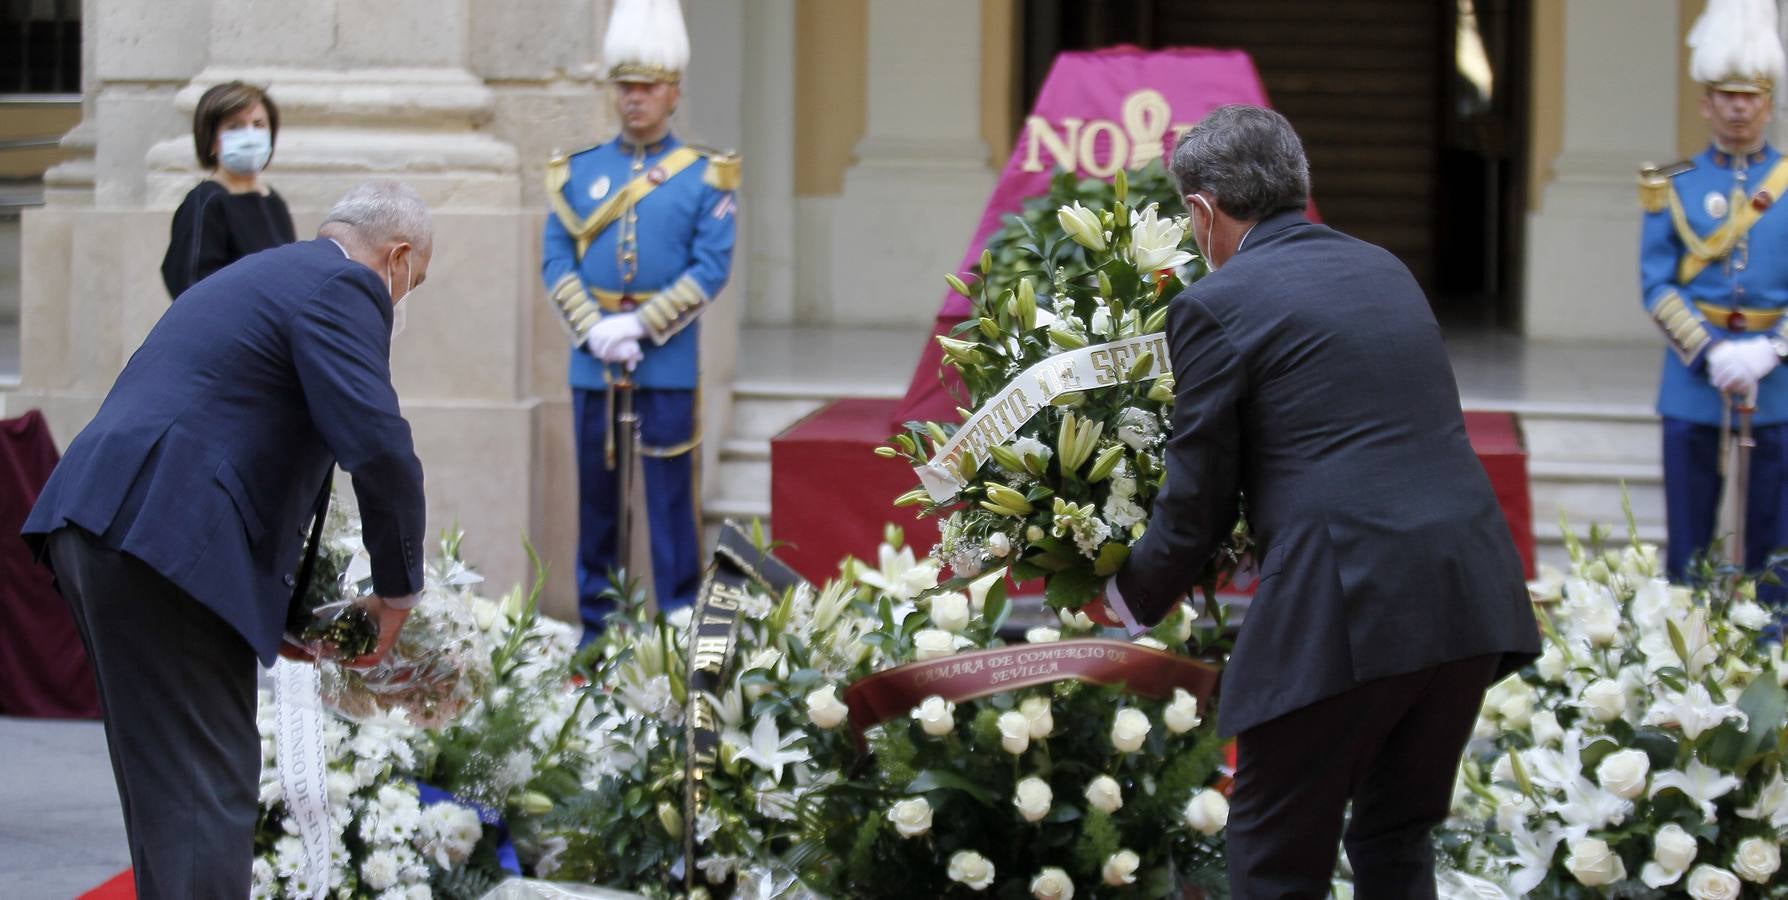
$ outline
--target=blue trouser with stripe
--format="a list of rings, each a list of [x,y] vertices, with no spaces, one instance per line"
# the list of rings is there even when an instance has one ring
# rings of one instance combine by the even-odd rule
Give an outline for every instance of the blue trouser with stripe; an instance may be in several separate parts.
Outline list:
[[[607,468],[605,444],[612,414],[606,390],[572,389],[579,478],[579,547],[576,571],[579,605],[586,640],[602,628],[604,617],[615,605],[601,596],[610,587],[610,572],[617,568],[617,541],[621,500],[618,489],[619,472]],[[668,458],[642,454],[640,469],[643,476],[646,509],[634,512],[634,527],[648,529],[654,596],[661,611],[691,605],[699,587],[701,568],[694,490],[695,450]],[[666,448],[685,443],[694,435],[695,391],[635,388],[633,403],[645,448]]]
[[[1666,570],[1673,583],[1689,583],[1693,558],[1707,552],[1714,539],[1717,516],[1724,480],[1720,473],[1720,428],[1666,417],[1663,421],[1663,444],[1668,544],[1666,554]],[[1755,447],[1751,455],[1746,513],[1744,557],[1747,570],[1759,573],[1771,556],[1788,544],[1784,526],[1788,526],[1788,425],[1754,426]],[[1781,608],[1788,593],[1781,585],[1758,584],[1759,601]],[[1776,566],[1776,574],[1788,581],[1788,567]]]

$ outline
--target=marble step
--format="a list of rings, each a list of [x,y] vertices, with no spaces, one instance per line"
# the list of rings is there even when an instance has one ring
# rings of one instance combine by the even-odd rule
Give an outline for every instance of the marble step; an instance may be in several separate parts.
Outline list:
[[[1598,413],[1592,410],[1542,411],[1521,414],[1520,422],[1531,462],[1573,462],[1659,466],[1661,462],[1661,427],[1656,416],[1648,411]]]

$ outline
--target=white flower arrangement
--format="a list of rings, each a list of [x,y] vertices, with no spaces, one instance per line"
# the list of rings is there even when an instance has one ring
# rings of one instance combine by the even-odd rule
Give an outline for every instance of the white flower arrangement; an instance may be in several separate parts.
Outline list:
[[[1755,585],[1731,569],[1704,565],[1697,590],[1671,585],[1660,577],[1655,548],[1635,542],[1620,550],[1601,550],[1597,532],[1587,548],[1567,535],[1574,563],[1570,574],[1548,573],[1531,586],[1547,642],[1536,665],[1492,688],[1480,713],[1473,754],[1462,767],[1450,835],[1442,841],[1465,883],[1501,885],[1507,896],[1607,896],[1772,897],[1788,895],[1775,884],[1781,845],[1788,837],[1788,737],[1784,716],[1788,678],[1779,649],[1758,639],[1769,618],[1754,601]]]

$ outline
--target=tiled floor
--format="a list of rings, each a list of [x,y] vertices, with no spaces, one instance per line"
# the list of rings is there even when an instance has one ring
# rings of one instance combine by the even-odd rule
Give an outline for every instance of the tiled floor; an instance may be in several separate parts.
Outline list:
[[[129,865],[129,855],[102,727],[96,722],[47,721],[0,717],[0,887],[0,895],[21,900],[67,900],[101,883]]]

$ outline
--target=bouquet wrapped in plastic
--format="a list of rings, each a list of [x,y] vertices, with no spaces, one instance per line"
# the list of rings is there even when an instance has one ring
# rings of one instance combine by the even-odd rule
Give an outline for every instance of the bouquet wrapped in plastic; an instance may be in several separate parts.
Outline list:
[[[358,519],[342,505],[332,503],[327,512],[304,593],[294,597],[288,612],[285,640],[314,657],[334,656],[348,660],[372,652],[378,644],[378,624],[357,601],[370,594],[370,580],[353,577],[357,559],[367,564],[365,575],[371,574],[361,542]]]
[[[484,580],[459,558],[460,534],[443,538],[441,556],[428,562],[422,592],[389,654],[369,668],[354,668],[343,664],[349,655],[321,658],[322,693],[324,700],[344,715],[357,718],[403,709],[410,722],[427,729],[447,726],[480,696],[491,675],[491,657],[469,600],[469,589]],[[342,576],[361,597],[370,592],[370,561],[354,536],[355,551]]]

